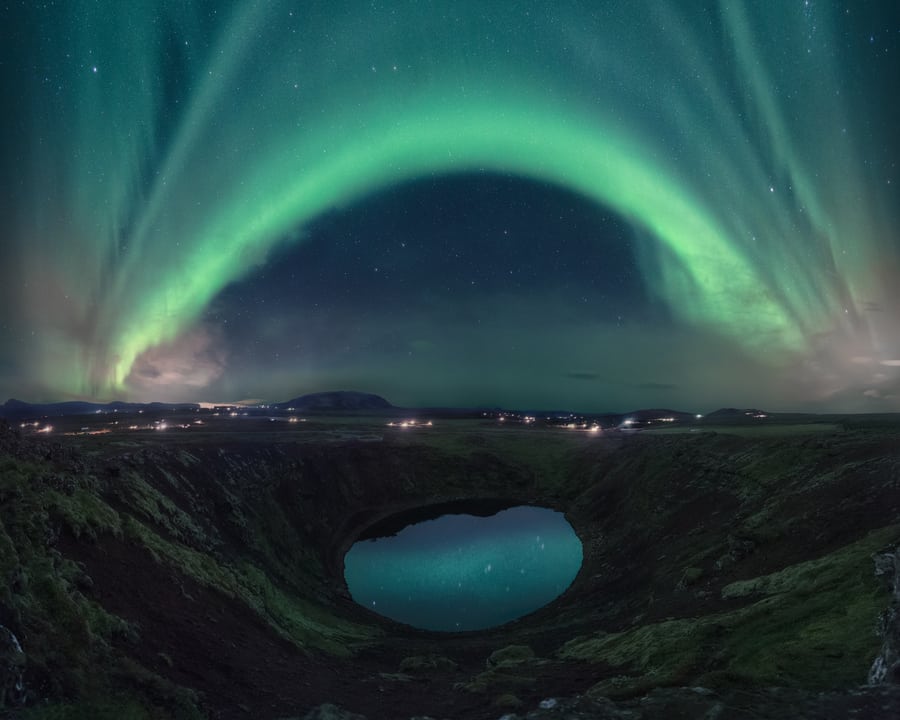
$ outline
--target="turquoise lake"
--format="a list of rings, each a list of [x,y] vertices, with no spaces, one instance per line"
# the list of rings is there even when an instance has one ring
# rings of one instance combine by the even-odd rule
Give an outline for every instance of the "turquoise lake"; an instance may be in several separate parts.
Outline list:
[[[521,506],[508,509],[488,517],[454,514],[408,526],[395,535],[356,542],[345,556],[345,576],[350,593],[356,602],[386,617],[423,629],[442,631],[459,631],[483,629],[503,624],[537,610],[564,592],[575,578],[581,566],[583,555],[582,543],[562,513],[544,508]]]

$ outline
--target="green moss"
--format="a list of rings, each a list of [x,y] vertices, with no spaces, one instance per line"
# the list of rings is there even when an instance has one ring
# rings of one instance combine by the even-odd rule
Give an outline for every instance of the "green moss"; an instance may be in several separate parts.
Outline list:
[[[473,677],[470,681],[462,685],[463,689],[475,693],[512,693],[523,688],[533,687],[540,667],[547,664],[547,660],[537,658],[531,648],[526,645],[510,645],[493,652],[486,660],[486,670]]]
[[[691,675],[701,657],[709,650],[703,647],[710,620],[684,619],[652,624],[620,633],[613,633],[589,639],[577,639],[565,644],[559,653],[562,658],[601,662],[621,669],[633,676],[625,689],[626,694],[634,694],[652,686],[678,684]],[[621,679],[613,678],[600,683],[593,689],[601,695],[623,694]]]
[[[302,649],[316,648],[337,656],[351,655],[355,648],[369,643],[378,634],[377,630],[345,621],[328,612],[325,608],[286,593],[276,586],[262,570],[249,562],[227,563],[210,555],[164,539],[134,518],[127,518],[123,526],[126,537],[140,543],[151,551],[155,559],[190,577],[201,584],[219,591],[230,597],[238,600],[256,612],[280,635]]]
[[[23,463],[6,456],[0,464],[0,564],[0,570],[5,581],[0,587],[0,601],[16,632],[22,640],[27,659],[27,677],[40,680],[45,696],[69,698],[64,702],[49,703],[23,710],[20,716],[29,720],[119,718],[139,720],[200,719],[195,702],[178,688],[149,673],[123,675],[122,667],[128,663],[112,649],[115,639],[136,640],[134,628],[80,592],[79,586],[90,583],[80,567],[57,552],[54,544],[60,522],[77,537],[97,538],[103,533],[121,534],[121,517],[103,500],[91,479],[68,480],[47,463]],[[162,705],[142,695],[152,677],[157,699],[159,687],[168,687]],[[115,676],[131,689],[124,694],[116,686]]]
[[[254,501],[252,514],[245,519],[245,537],[247,542],[248,554],[264,562],[267,573],[273,578],[302,594],[304,589],[315,582],[323,580],[324,572],[319,557],[298,535],[296,530],[289,522],[282,507],[269,495]]]
[[[731,583],[722,588],[721,594],[724,599],[757,596],[768,596],[791,592],[809,594],[826,592],[846,579],[840,574],[845,570],[852,568],[859,559],[861,548],[870,548],[874,553],[876,540],[883,537],[889,541],[894,533],[894,526],[876,532],[860,542],[849,545],[823,557],[793,565],[770,574],[746,580]],[[864,574],[872,569],[863,567]]]
[[[99,533],[106,532],[117,536],[121,534],[121,517],[93,491],[77,487],[71,496],[54,490],[46,492],[47,511],[63,520],[76,538],[86,535],[95,539]]]
[[[241,594],[242,599],[300,646],[312,646],[338,656],[350,656],[357,647],[369,643],[378,634],[376,630],[345,621],[326,610],[323,606],[315,605],[296,596],[287,594],[271,582],[268,575],[255,566],[248,563],[238,565],[238,586],[247,592]]]
[[[178,540],[189,542],[195,545],[203,544],[205,536],[202,530],[190,516],[184,512],[169,498],[154,487],[138,474],[132,472],[127,474],[116,483],[116,494],[120,496],[130,511],[164,529],[169,535]],[[166,478],[172,478],[171,474],[166,473]]]
[[[686,568],[683,573],[679,584],[683,587],[688,587],[697,583],[703,575],[703,571],[702,568],[692,566]]]
[[[535,653],[528,645],[511,645],[495,651],[489,656],[486,662],[488,668],[516,665],[531,661],[535,659]]]
[[[20,564],[18,553],[13,542],[4,525],[2,518],[0,518],[0,577],[5,578],[11,578]]]
[[[524,704],[520,698],[511,693],[504,693],[495,698],[492,704],[495,707],[503,709],[516,709],[522,707]]]
[[[534,687],[536,680],[535,674],[529,672],[528,666],[522,665],[516,667],[506,666],[489,669],[475,676],[468,682],[461,685],[462,689],[474,693],[496,693],[513,692],[520,689]]]
[[[694,683],[713,686],[726,684],[765,685],[825,689],[863,682],[880,643],[875,631],[877,616],[888,600],[886,591],[872,573],[871,553],[900,537],[900,526],[889,526],[824,557],[795,565],[767,576],[726,586],[724,593],[730,597],[745,596],[756,601],[738,609],[697,618],[673,619],[620,632],[573,640],[565,644],[558,654],[563,658],[602,663],[619,669],[619,676],[599,682],[591,692],[608,696],[633,695],[655,686]]]

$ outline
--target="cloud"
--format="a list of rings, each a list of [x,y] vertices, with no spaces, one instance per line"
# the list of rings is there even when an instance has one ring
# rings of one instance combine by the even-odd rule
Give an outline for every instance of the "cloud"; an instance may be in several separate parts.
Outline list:
[[[138,357],[127,380],[127,385],[139,394],[149,393],[156,399],[163,394],[183,394],[185,390],[204,388],[221,376],[226,368],[227,354],[221,332],[208,325],[201,325],[190,330],[172,342],[148,349]]]
[[[564,374],[564,377],[571,379],[588,381],[592,381],[601,379],[601,373],[585,372],[568,372]]]
[[[634,386],[640,389],[654,390],[658,391],[667,390],[675,390],[679,388],[676,384],[668,383],[650,382],[646,382]]]

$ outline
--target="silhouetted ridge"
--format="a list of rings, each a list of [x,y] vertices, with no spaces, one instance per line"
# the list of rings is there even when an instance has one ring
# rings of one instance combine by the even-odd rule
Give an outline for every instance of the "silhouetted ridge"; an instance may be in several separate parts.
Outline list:
[[[55,403],[33,404],[14,399],[10,399],[0,407],[0,417],[10,419],[23,419],[46,416],[58,417],[111,412],[115,411],[124,412],[132,412],[145,409],[158,410],[194,410],[200,406],[192,403],[129,403],[118,401],[107,403],[97,403],[82,401],[70,401]]]
[[[292,408],[299,411],[315,411],[338,410],[346,411],[353,410],[376,410],[389,409],[393,407],[387,400],[380,396],[374,394],[351,391],[331,391],[304,395],[282,403],[276,403],[272,407],[280,409]]]

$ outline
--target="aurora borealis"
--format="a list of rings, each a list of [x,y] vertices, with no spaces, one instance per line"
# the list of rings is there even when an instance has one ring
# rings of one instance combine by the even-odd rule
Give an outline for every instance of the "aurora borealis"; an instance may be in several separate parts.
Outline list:
[[[0,391],[27,399],[116,398],[177,400],[284,399],[305,391],[349,387],[380,393],[397,404],[465,404],[612,409],[654,405],[694,408],[743,403],[782,408],[900,410],[900,206],[898,173],[900,18],[891,3],[780,2],[776,3],[288,2],[274,1],[121,3],[73,0],[5,8],[2,12],[3,167]]]

